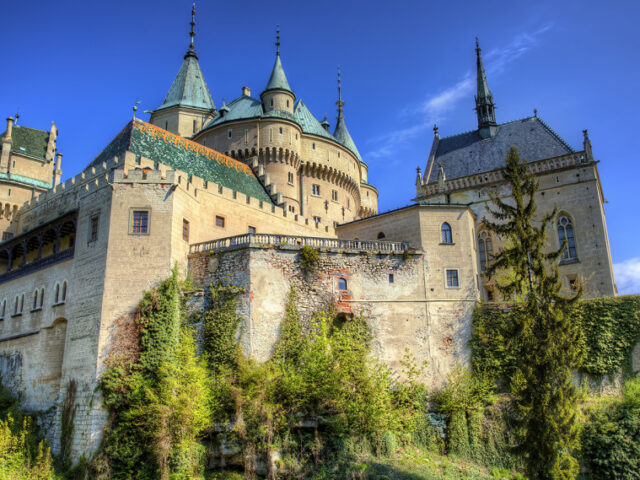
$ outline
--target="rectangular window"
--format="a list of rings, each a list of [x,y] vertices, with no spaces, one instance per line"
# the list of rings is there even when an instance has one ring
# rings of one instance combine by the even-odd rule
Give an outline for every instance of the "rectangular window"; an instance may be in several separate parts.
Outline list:
[[[11,232],[4,231],[2,235],[2,241],[8,240],[12,238],[13,238],[14,234]]]
[[[232,129],[228,129],[228,130],[227,134],[229,139],[233,138],[232,137]]]
[[[294,181],[294,174],[291,172],[289,172],[288,175],[288,183],[292,185],[293,185]]]
[[[197,133],[196,132],[197,125],[197,121],[195,120],[193,120],[193,134]]]
[[[90,222],[89,242],[93,242],[97,241],[98,237],[99,217],[98,215],[91,217]]]
[[[320,194],[320,186],[316,184],[312,184],[312,195],[317,196],[321,195]]]
[[[350,198],[347,198],[347,208],[350,209]]]
[[[245,145],[249,144],[248,143],[248,129],[245,129],[244,132],[245,141]]]
[[[183,240],[188,242],[189,240],[189,221],[185,219],[183,219],[183,227],[182,234]]]
[[[317,216],[313,216],[313,221],[317,224],[319,224],[321,221],[321,217]]]
[[[338,200],[338,194],[337,190],[332,190],[332,200],[337,202]]]
[[[255,234],[256,232],[256,228],[252,226],[248,226],[248,233],[251,234]]]
[[[148,234],[148,222],[149,212],[145,210],[137,210],[133,212],[132,233],[137,234]]]
[[[289,205],[289,207],[288,208],[290,212],[295,213],[295,207],[293,205]]]
[[[446,270],[446,284],[447,288],[452,288],[459,287],[458,270],[454,269],[450,269]]]
[[[394,283],[394,276],[393,274],[390,274],[388,275],[389,283]]]
[[[283,133],[283,129],[281,126],[279,129],[279,134],[282,135]]]
[[[215,219],[215,223],[216,227],[224,228],[225,226],[225,218],[220,216],[216,216]]]

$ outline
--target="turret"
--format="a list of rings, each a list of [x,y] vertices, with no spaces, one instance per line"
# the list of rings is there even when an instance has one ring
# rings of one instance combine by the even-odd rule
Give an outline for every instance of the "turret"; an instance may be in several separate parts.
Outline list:
[[[497,126],[495,114],[495,106],[492,95],[489,89],[485,73],[481,56],[481,51],[477,37],[476,38],[477,74],[477,94],[475,97],[476,110],[478,121],[478,129],[479,133],[482,138],[488,138],[494,136],[497,131]]]
[[[182,65],[161,106],[151,113],[150,123],[185,137],[191,137],[200,131],[206,122],[215,116],[216,108],[198,62],[198,57],[194,48],[195,26],[195,3],[192,8],[192,15],[190,37],[190,44]]]
[[[361,163],[362,159],[348,130],[346,124],[344,116],[344,108],[345,103],[342,98],[341,93],[341,76],[340,69],[338,69],[338,101],[336,102],[338,113],[337,121],[333,136],[356,156]]]
[[[280,31],[278,25],[276,40],[276,58],[272,72],[268,82],[264,90],[261,95],[264,111],[267,112],[275,110],[285,111],[293,115],[294,103],[296,98],[290,87],[283,69],[279,51],[280,43]]]

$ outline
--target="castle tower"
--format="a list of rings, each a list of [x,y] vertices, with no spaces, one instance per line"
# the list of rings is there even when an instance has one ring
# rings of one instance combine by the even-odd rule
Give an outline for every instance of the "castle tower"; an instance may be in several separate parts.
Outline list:
[[[477,74],[477,94],[475,97],[476,110],[478,121],[478,129],[479,133],[482,138],[488,138],[494,136],[497,130],[497,126],[495,114],[495,106],[492,95],[489,89],[481,56],[481,51],[477,37],[476,38]]]
[[[191,137],[200,131],[206,122],[215,116],[216,108],[198,62],[198,57],[194,48],[195,26],[195,3],[192,8],[192,15],[190,35],[190,44],[181,67],[169,90],[162,105],[151,113],[150,123],[185,137]]]
[[[350,149],[362,164],[362,158],[358,151],[352,138],[347,128],[344,117],[344,112],[343,108],[345,104],[341,96],[341,74],[338,68],[338,101],[336,102],[338,114],[336,126],[333,135],[336,139],[348,149]]]
[[[276,58],[272,72],[268,82],[264,90],[261,94],[261,98],[263,103],[264,111],[268,112],[276,110],[283,111],[293,114],[294,108],[294,103],[296,98],[290,87],[281,62],[279,49],[280,45],[279,25],[278,25],[276,41]]]

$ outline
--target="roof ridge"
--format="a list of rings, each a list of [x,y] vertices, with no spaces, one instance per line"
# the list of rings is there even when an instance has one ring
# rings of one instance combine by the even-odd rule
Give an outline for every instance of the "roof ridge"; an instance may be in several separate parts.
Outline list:
[[[558,134],[545,122],[539,117],[535,115],[534,119],[535,117],[542,125],[564,145],[568,148],[571,153],[575,153],[575,150]]]

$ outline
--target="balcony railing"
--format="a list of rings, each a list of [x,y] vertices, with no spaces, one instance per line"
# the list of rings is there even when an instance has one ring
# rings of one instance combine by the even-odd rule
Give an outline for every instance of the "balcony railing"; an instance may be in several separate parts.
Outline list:
[[[190,253],[194,254],[203,252],[232,250],[250,247],[273,246],[283,248],[308,246],[318,249],[352,250],[359,251],[369,251],[385,253],[402,253],[410,249],[409,244],[404,242],[348,240],[316,237],[294,236],[269,234],[249,233],[190,245]]]
[[[66,249],[26,264],[13,269],[7,272],[0,274],[0,283],[2,283],[50,266],[59,262],[70,259],[74,257],[74,246]]]

